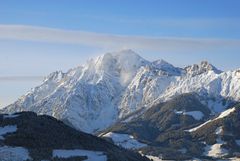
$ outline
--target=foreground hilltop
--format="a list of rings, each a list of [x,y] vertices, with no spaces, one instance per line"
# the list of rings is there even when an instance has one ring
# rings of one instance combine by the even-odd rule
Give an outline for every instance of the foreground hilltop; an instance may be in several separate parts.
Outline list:
[[[137,153],[132,152],[116,146],[106,141],[95,136],[78,131],[70,127],[50,116],[42,115],[38,115],[32,112],[22,112],[11,115],[4,114],[0,115],[0,160],[9,161],[26,161],[24,160],[32,161],[30,160],[39,161],[45,160],[60,161],[80,161],[84,160],[95,161],[148,161],[148,159],[144,157]]]

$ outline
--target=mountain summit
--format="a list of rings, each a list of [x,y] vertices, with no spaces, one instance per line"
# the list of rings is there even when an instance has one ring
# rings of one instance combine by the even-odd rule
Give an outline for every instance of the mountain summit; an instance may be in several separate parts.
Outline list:
[[[221,71],[207,61],[203,61],[199,64],[195,64],[187,67],[185,69],[187,73],[193,75],[197,75],[201,74],[205,72],[212,71],[218,74],[222,72],[223,71]]]
[[[60,71],[50,74],[41,85],[33,89],[14,103],[3,109],[2,112],[34,111],[39,114],[47,114],[63,121],[67,124],[79,130],[91,133],[104,129],[114,123],[118,120],[128,115],[140,110],[146,110],[151,106],[168,100],[178,95],[185,93],[196,92],[201,98],[204,103],[208,106],[212,113],[218,113],[222,111],[232,102],[240,100],[240,84],[239,82],[240,76],[237,71],[222,72],[218,70],[213,66],[207,62],[203,62],[198,65],[189,66],[183,69],[174,66],[163,60],[160,60],[151,62],[146,60],[131,50],[125,50],[117,52],[107,53],[94,59],[89,60],[86,65],[71,69],[65,73]]]

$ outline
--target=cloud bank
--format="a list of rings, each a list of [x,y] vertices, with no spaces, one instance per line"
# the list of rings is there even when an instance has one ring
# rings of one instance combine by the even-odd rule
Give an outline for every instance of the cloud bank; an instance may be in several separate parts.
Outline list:
[[[51,28],[31,26],[19,25],[0,25],[0,39],[9,40],[33,41],[38,42],[54,43],[75,44],[79,44],[88,46],[93,47],[108,49],[122,49],[127,48],[145,50],[159,51],[164,52],[191,52],[195,50],[202,51],[202,52],[207,51],[219,49],[235,49],[240,50],[240,40],[234,39],[222,39],[200,38],[193,38],[171,37],[156,37],[134,36],[118,35],[98,33],[82,31],[66,30]]]

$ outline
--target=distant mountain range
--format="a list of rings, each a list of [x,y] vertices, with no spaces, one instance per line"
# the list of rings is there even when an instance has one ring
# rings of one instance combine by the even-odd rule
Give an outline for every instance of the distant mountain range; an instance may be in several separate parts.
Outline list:
[[[239,153],[239,141],[240,137],[238,129],[239,127],[239,106],[236,106],[240,99],[240,69],[229,71],[221,71],[206,61],[202,61],[201,63],[187,66],[184,68],[176,67],[163,60],[158,60],[151,62],[142,58],[132,50],[124,50],[119,52],[107,53],[94,59],[89,60],[85,65],[74,68],[65,73],[58,71],[47,76],[41,85],[33,89],[19,99],[14,103],[1,110],[2,113],[11,113],[23,111],[32,111],[38,114],[44,114],[52,116],[62,121],[66,124],[78,130],[94,134],[104,138],[109,141],[126,148],[133,149],[155,159],[161,158],[180,160],[197,158],[204,159],[225,158],[236,157]]]

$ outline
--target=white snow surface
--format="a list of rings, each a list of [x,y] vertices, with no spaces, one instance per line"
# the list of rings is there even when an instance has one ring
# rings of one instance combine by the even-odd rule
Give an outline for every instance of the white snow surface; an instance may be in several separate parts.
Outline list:
[[[63,158],[67,158],[81,156],[87,156],[87,159],[84,161],[107,161],[107,156],[102,153],[104,152],[95,151],[83,150],[79,149],[69,150],[59,149],[57,150],[53,150],[53,157]]]
[[[236,144],[240,146],[240,138],[239,140],[235,140]]]
[[[209,120],[202,124],[196,127],[189,130],[187,130],[185,131],[192,132],[193,132],[199,129],[205,125],[213,121],[223,118],[227,117],[227,116],[236,110],[234,106],[233,108],[228,109],[222,112],[222,114],[221,112],[219,116],[211,120]]]
[[[122,134],[110,132],[108,133],[103,135],[103,137],[111,138],[113,140],[114,144],[115,144],[124,148],[129,149],[138,149],[143,147],[148,145],[141,143],[134,139],[135,138],[131,135],[126,134]]]
[[[221,135],[223,131],[223,127],[221,126],[217,128],[215,132],[216,135]]]
[[[15,118],[19,116],[20,115],[14,114],[9,114],[7,115],[3,115],[4,120],[5,119],[9,118],[12,119],[10,118]]]
[[[149,155],[145,155],[146,157],[154,161],[164,161],[158,157]]]
[[[212,145],[208,145],[205,147],[205,151],[204,155],[212,157],[222,157],[228,154],[228,150],[221,147],[224,143],[219,137],[217,140],[217,143]]]
[[[142,151],[139,151],[139,152],[141,155],[146,157],[150,159],[150,160],[157,161],[165,161],[160,158],[160,157],[148,155],[143,154]]]
[[[20,161],[31,160],[31,158],[30,158],[28,150],[22,147],[15,147],[3,146],[1,147],[0,148],[0,160],[3,161]]]
[[[15,125],[6,125],[8,126],[0,127],[0,139],[3,140],[4,139],[3,135],[10,133],[16,132],[17,130],[17,126]]]
[[[201,161],[203,160],[196,158],[194,158],[190,160],[186,160],[189,161]]]
[[[229,108],[231,109],[226,110],[219,115],[215,120],[218,119],[226,117],[230,114],[235,111],[235,107],[233,108]]]
[[[131,50],[124,50],[119,52],[108,53],[94,59],[89,60],[85,65],[74,68],[65,73],[59,71],[52,73],[45,79],[41,85],[33,89],[23,96],[13,104],[5,108],[2,112],[11,113],[21,111],[33,111],[39,114],[47,114],[64,121],[76,128],[76,129],[91,133],[104,129],[114,123],[119,119],[133,112],[142,108],[146,109],[157,103],[169,100],[175,96],[185,93],[195,92],[203,98],[203,103],[209,106],[213,113],[218,113],[223,111],[227,105],[222,104],[223,98],[229,98],[236,101],[240,101],[240,70],[222,72],[207,62],[206,61],[183,68],[175,67],[163,60],[159,60],[152,62],[146,60]]]
[[[174,161],[172,160],[164,160],[159,157],[149,155],[145,155],[140,151],[139,153],[143,156],[145,156],[151,160],[154,161]],[[194,158],[190,160],[185,160],[188,161],[203,161],[197,158]]]
[[[204,116],[204,114],[200,111],[190,111],[186,112],[182,111],[175,111],[176,114],[188,115],[191,116],[196,120],[201,120]]]

